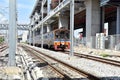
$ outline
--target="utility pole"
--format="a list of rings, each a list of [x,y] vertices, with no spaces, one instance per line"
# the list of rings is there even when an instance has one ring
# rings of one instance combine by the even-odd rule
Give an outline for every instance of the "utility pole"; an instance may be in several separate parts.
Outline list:
[[[42,39],[41,43],[42,41],[41,48],[43,48],[43,7],[44,5],[42,1],[42,31],[41,29],[42,34],[41,41]]]
[[[74,39],[73,38],[74,34],[73,36],[74,32],[74,0],[71,0],[70,5],[70,55],[73,56],[74,55],[73,46],[73,41]]]
[[[9,0],[9,57],[8,66],[15,66],[15,61],[16,47],[16,32],[17,28],[16,19],[17,18],[16,15],[16,0]]]
[[[32,41],[31,39],[32,31],[30,26],[29,35],[30,33],[29,38],[29,42],[30,44],[28,45],[31,45]]]

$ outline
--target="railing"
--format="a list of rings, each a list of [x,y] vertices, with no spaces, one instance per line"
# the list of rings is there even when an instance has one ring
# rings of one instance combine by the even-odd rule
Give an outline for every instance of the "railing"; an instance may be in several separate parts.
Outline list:
[[[17,27],[18,30],[30,30],[30,25],[28,24],[18,24]],[[6,24],[0,24],[0,30],[8,30],[8,26],[10,25]]]
[[[63,8],[70,3],[71,0],[64,0],[64,1],[60,3],[57,7],[48,14],[49,15],[45,17],[43,21],[44,23],[46,21],[58,12]]]
[[[56,8],[49,12],[47,16],[42,20],[44,21],[40,21],[38,26],[33,28],[32,30],[34,30],[35,29],[43,23],[44,23],[49,19],[56,14],[62,9],[69,4],[71,0],[63,0]]]

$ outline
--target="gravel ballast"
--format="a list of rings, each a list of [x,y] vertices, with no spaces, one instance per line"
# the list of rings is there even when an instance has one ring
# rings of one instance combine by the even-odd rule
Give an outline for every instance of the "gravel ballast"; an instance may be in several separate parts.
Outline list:
[[[33,47],[31,48],[33,48],[40,51],[41,52],[49,55],[58,59],[74,66],[88,72],[93,74],[101,78],[101,80],[120,80],[120,68],[118,67],[116,67],[112,65],[110,65],[103,63],[91,60],[89,60],[84,58],[80,58],[73,56],[72,57],[67,54],[64,54],[60,52],[57,52],[43,49],[31,46]]]

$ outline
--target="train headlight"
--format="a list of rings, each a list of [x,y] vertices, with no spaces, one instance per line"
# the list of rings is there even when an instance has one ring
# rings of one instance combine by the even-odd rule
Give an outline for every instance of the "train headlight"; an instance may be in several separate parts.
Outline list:
[[[70,45],[70,42],[68,42],[68,45]]]
[[[55,43],[54,41],[54,45],[57,45],[56,41]]]
[[[63,42],[60,44],[64,45],[66,43]]]

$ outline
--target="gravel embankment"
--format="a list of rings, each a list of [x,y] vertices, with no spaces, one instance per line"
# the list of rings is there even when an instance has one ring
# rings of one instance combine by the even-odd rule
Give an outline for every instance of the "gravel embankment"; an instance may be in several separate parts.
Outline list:
[[[82,58],[80,58],[73,56],[75,57],[70,57],[69,55],[60,53],[61,52],[56,52],[52,51],[39,48],[35,47],[31,47],[36,49],[51,56],[56,57],[56,58],[65,62],[81,69],[88,72],[98,76],[99,77],[103,80],[120,80],[120,68],[118,67],[117,67],[103,63],[90,60]]]
[[[94,49],[87,48],[83,46],[76,46],[75,48],[74,46],[74,51],[78,53],[81,53],[95,56],[102,57],[108,59],[120,61],[120,51],[110,50],[104,49],[106,50]]]

